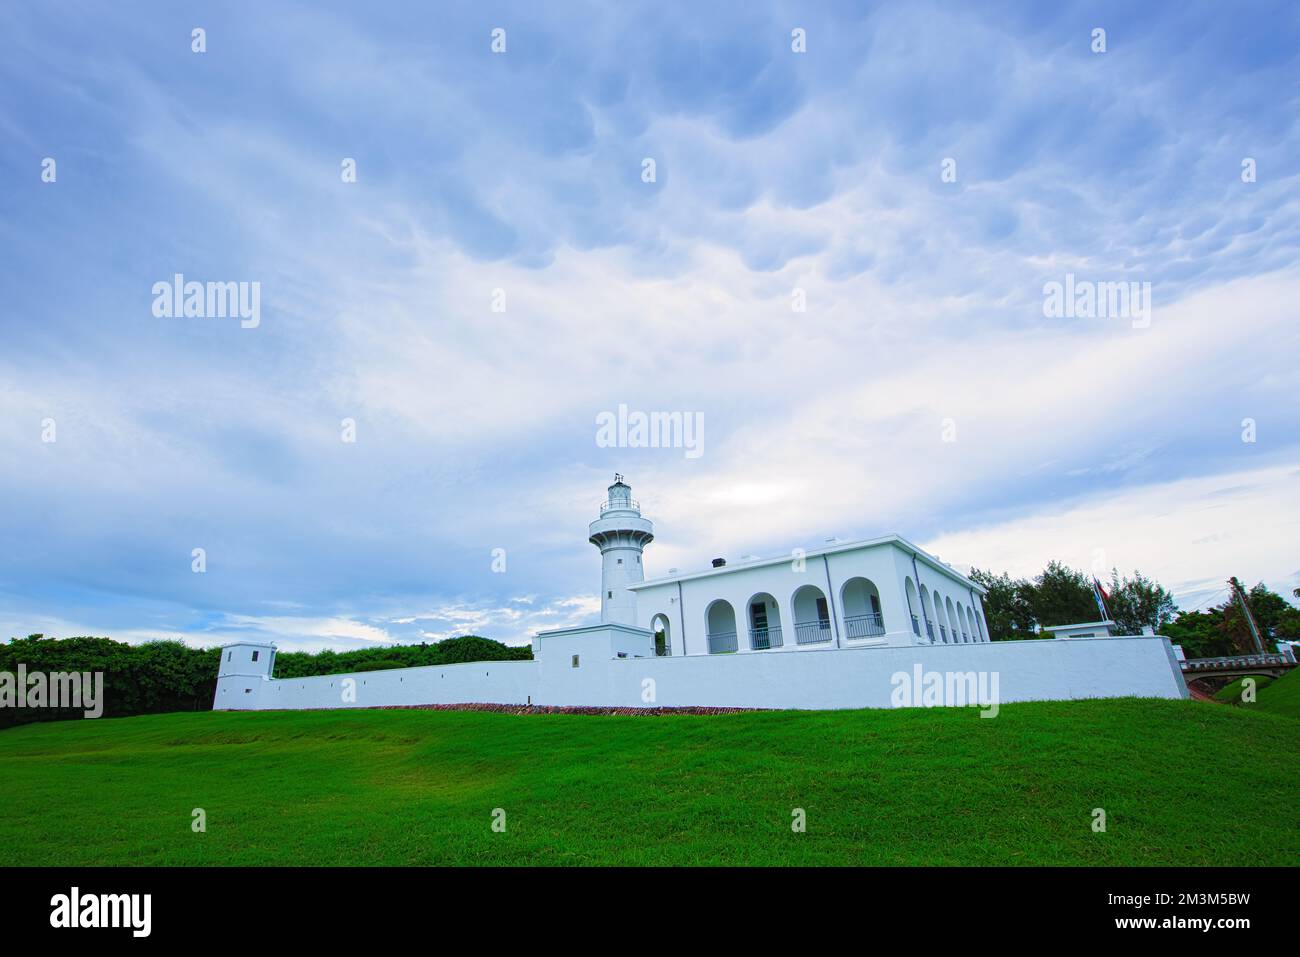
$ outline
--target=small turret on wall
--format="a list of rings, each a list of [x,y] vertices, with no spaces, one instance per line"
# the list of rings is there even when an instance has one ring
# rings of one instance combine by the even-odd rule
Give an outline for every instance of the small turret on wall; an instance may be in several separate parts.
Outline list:
[[[238,710],[256,708],[263,684],[272,678],[276,648],[271,644],[255,642],[236,642],[222,647],[217,686],[214,698],[214,710]]]

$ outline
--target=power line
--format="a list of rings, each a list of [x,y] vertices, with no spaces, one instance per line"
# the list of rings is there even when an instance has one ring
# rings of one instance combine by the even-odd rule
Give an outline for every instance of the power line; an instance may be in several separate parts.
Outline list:
[[[1226,586],[1213,593],[1194,608],[1189,613],[1194,613],[1204,606],[1209,601],[1230,590]]]

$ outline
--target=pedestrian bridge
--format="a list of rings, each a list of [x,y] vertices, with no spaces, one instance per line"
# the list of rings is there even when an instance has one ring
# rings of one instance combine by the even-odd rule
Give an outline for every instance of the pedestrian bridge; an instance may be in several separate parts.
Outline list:
[[[1192,659],[1179,662],[1185,681],[1189,684],[1207,679],[1235,678],[1250,675],[1268,675],[1275,678],[1281,676],[1296,667],[1296,662],[1283,654],[1251,654],[1247,655]]]

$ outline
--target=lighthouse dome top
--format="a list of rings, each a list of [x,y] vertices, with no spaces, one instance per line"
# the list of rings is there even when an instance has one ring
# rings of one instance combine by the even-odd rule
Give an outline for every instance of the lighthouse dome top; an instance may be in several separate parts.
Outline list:
[[[631,498],[631,487],[624,482],[621,474],[615,473],[615,482],[608,487],[606,500],[601,504],[600,510],[602,514],[610,511],[621,510],[627,510],[639,513],[640,509],[639,502]]]

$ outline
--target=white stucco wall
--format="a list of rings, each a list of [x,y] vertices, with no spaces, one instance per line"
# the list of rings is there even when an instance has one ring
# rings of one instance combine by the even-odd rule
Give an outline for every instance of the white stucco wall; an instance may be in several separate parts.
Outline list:
[[[697,706],[820,709],[894,707],[892,676],[898,672],[912,673],[919,664],[924,671],[996,673],[999,702],[1133,696],[1163,698],[1186,698],[1186,688],[1166,638],[1133,638],[1096,640],[1000,642],[942,646],[884,647],[813,651],[795,655],[740,654],[615,660],[608,663],[606,685],[592,684],[581,690],[568,688],[562,695],[544,686],[538,699],[542,704],[674,707]],[[654,701],[643,700],[647,678],[653,681]]]
[[[431,704],[480,703],[522,704],[538,703],[539,665],[538,661],[481,662],[301,678],[278,679],[236,675],[219,677],[213,708],[235,710],[286,710]],[[345,682],[353,681],[354,701],[344,700]]]
[[[364,707],[442,703],[486,703],[631,707],[680,707],[697,706],[808,709],[894,707],[895,673],[914,674],[918,665],[925,672],[996,675],[998,702],[1131,696],[1166,698],[1187,697],[1186,688],[1168,640],[1156,637],[1031,641],[817,650],[795,655],[765,654],[613,658],[610,648],[625,645],[629,651],[645,646],[645,633],[597,631],[586,645],[581,637],[540,639],[538,660],[476,663],[285,680],[235,675],[221,677],[214,707],[241,710]],[[344,680],[355,680],[356,702],[343,701]],[[572,667],[572,654],[579,654],[579,666]]]

